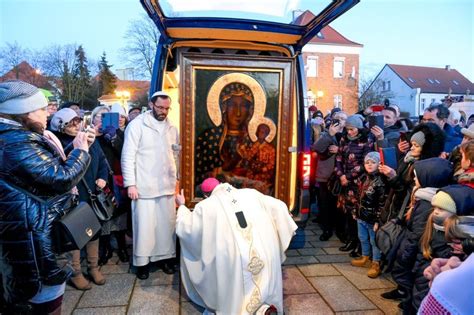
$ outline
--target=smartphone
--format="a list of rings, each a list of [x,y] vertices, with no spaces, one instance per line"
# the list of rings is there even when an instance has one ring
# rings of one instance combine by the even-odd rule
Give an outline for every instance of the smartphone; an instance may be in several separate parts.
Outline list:
[[[399,140],[400,142],[407,141],[408,143],[407,132],[405,131],[400,131],[400,136]]]
[[[340,125],[340,120],[338,119],[334,119],[332,123],[333,126],[336,127]]]
[[[373,126],[377,126],[380,127],[383,131],[384,127],[384,116],[382,115],[372,115],[368,117],[369,127],[370,128],[375,127]]]
[[[81,131],[86,131],[90,128],[92,127],[92,116],[91,112],[85,112],[83,116],[83,118],[81,124]]]
[[[119,113],[111,112],[113,113],[103,113],[102,116],[102,125],[101,129],[104,130],[108,127],[111,126],[118,130],[119,126]]]

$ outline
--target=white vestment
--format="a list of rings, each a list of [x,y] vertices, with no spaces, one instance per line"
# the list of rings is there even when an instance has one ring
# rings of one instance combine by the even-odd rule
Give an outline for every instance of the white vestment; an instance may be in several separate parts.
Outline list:
[[[196,303],[218,314],[253,314],[263,303],[275,305],[279,313],[283,313],[282,263],[286,257],[284,253],[297,229],[296,225],[290,216],[286,205],[280,200],[264,195],[253,189],[236,189],[228,184],[220,184],[214,190],[211,196],[197,204],[193,212],[182,205],[178,210],[176,225],[176,234],[180,238],[181,250],[181,277],[188,296]],[[238,221],[236,213],[242,211],[247,225],[243,227]]]
[[[134,185],[138,191],[139,199],[132,201],[133,243],[133,265],[142,266],[154,261],[162,260],[176,256],[175,230],[174,232],[176,215],[174,197],[177,178],[177,169],[176,164],[177,152],[174,148],[179,144],[179,138],[177,128],[169,123],[168,118],[160,122],[154,118],[152,112],[148,111],[136,118],[127,126],[121,160],[124,183],[126,187]]]

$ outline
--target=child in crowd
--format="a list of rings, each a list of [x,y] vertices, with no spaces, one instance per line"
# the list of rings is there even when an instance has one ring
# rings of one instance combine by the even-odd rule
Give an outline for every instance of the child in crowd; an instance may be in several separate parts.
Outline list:
[[[405,219],[406,223],[406,231],[402,236],[391,275],[393,279],[397,284],[397,288],[391,291],[380,294],[384,299],[409,299],[409,295],[414,283],[414,275],[413,268],[416,261],[420,240],[425,228],[427,220],[432,210],[431,202],[438,189],[452,183],[453,168],[450,162],[441,158],[432,158],[414,162],[415,185],[411,197],[411,203]]]
[[[423,275],[424,269],[430,265],[433,258],[448,258],[453,255],[452,249],[445,238],[445,230],[444,225],[447,219],[451,217],[455,219],[459,216],[468,215],[473,212],[474,202],[474,189],[464,185],[457,184],[444,187],[438,191],[432,200],[433,211],[429,217],[420,244],[420,250],[417,257],[417,261],[413,270],[415,270],[415,279],[413,289],[413,295],[412,306],[405,304],[403,310],[411,309],[411,312],[418,309],[422,300],[429,291],[429,282]]]
[[[461,167],[463,171],[458,177],[458,183],[464,185],[474,188],[474,140],[470,140],[470,141],[463,143],[460,148],[461,154],[462,155],[461,162]]]
[[[362,248],[362,257],[354,259],[350,262],[353,266],[362,267],[370,267],[367,274],[371,278],[375,278],[379,276],[380,272],[380,267],[381,251],[376,247],[375,234],[378,228],[380,218],[380,214],[383,208],[386,198],[386,191],[383,176],[377,171],[380,164],[380,156],[378,152],[369,152],[364,159],[364,167],[366,172],[360,179],[360,206],[354,210],[353,217],[357,220],[359,240]],[[370,258],[372,252],[372,262]]]

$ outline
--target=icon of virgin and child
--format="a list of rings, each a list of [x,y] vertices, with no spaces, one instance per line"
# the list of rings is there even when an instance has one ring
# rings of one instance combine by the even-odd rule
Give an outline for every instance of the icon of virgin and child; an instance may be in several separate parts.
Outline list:
[[[254,188],[266,194],[273,194],[275,177],[276,151],[272,141],[276,134],[276,126],[270,118],[264,116],[266,100],[262,87],[254,80],[249,80],[249,76],[242,74],[238,74],[239,81],[227,83],[216,93],[211,93],[214,87],[219,88],[219,83],[215,83],[208,94],[207,105],[207,113],[215,126],[202,131],[197,137],[195,151],[195,183],[200,183],[208,177],[225,177],[226,181],[239,188]]]

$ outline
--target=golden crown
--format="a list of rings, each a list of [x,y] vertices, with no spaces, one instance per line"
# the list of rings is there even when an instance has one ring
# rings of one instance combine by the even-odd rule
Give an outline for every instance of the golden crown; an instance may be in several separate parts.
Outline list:
[[[222,89],[220,97],[221,101],[224,102],[235,96],[241,97],[248,101],[248,102],[253,103],[254,99],[253,100],[253,95],[251,91],[246,85],[239,83],[232,83],[227,85]]]

